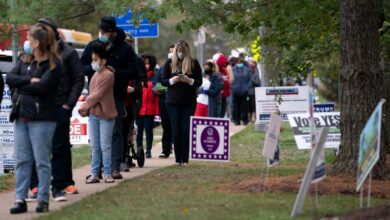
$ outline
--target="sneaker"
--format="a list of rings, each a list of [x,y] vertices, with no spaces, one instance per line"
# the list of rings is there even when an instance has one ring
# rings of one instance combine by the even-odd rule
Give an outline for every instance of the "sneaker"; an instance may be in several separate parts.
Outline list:
[[[38,201],[38,204],[36,208],[36,212],[39,213],[48,212],[49,210],[49,203],[45,201]]]
[[[125,163],[121,163],[120,166],[120,172],[129,172],[130,171],[129,168],[128,164]]]
[[[123,177],[120,173],[119,171],[115,170],[113,171],[112,172],[112,178],[115,179],[123,179]]]
[[[77,194],[79,193],[77,188],[73,185],[70,185],[64,189],[64,192],[67,194]]]
[[[14,203],[14,207],[11,208],[10,211],[11,214],[17,214],[27,212],[27,204],[25,200],[18,200]]]
[[[169,158],[169,154],[168,156],[163,153],[162,152],[159,156],[160,159],[164,159]]]
[[[67,201],[67,199],[65,195],[65,192],[63,191],[53,191],[53,197],[54,201],[59,202]]]
[[[151,152],[146,152],[145,155],[146,158],[152,158]]]
[[[37,199],[38,192],[38,188],[36,187],[31,190],[32,193],[28,198],[27,197],[25,201],[28,202],[35,202]]]

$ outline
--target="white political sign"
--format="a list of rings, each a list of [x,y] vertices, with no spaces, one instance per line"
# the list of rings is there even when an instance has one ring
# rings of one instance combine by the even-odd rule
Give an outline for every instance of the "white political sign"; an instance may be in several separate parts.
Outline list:
[[[74,108],[72,114],[70,126],[70,143],[73,145],[82,145],[89,144],[88,123],[88,117],[81,117],[78,111],[80,107],[84,102],[78,102]]]
[[[269,121],[272,113],[279,111],[283,121],[288,121],[287,115],[290,114],[303,113],[307,113],[309,110],[309,90],[307,86],[289,86],[285,87],[255,87],[256,113],[256,123],[264,123]],[[277,101],[280,100],[280,103]]]
[[[275,154],[277,147],[280,133],[280,129],[282,124],[282,118],[276,114],[274,112],[271,116],[270,123],[269,123],[264,143],[263,148],[263,156],[270,160],[274,160]]]
[[[320,113],[314,113],[314,124],[317,130],[322,127],[328,127],[329,131],[325,143],[325,148],[338,148],[340,144],[341,137],[340,128],[340,122],[341,120],[339,112],[324,112]],[[294,137],[297,144],[298,149],[311,149],[311,133],[310,118],[309,114],[289,114],[288,117],[290,125],[294,134]]]

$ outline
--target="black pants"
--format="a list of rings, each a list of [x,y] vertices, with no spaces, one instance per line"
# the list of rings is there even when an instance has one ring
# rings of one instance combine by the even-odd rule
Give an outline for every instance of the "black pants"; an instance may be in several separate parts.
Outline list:
[[[130,148],[128,144],[129,136],[134,126],[135,115],[134,110],[134,106],[132,105],[125,107],[127,113],[125,117],[123,119],[123,155],[122,162],[126,163],[125,162],[126,158],[130,153]]]
[[[162,153],[166,156],[168,157],[170,155],[172,147],[172,130],[171,123],[167,109],[165,103],[165,97],[161,96],[159,98],[159,103],[161,122],[163,131],[162,136]]]
[[[247,95],[241,95],[233,94],[234,109],[233,120],[234,118],[234,123],[236,123],[240,124],[241,119],[243,123],[246,124],[248,123],[248,104]]]
[[[172,124],[173,138],[175,155],[176,159],[176,163],[188,163],[189,157],[189,149],[190,121],[190,117],[194,115],[196,107],[196,102],[188,105],[166,104],[167,110],[170,116],[170,119]]]
[[[74,185],[76,183],[73,181],[72,170],[72,163],[71,146],[69,139],[69,132],[70,123],[71,111],[65,109],[60,106],[57,110],[57,119],[58,119],[55,132],[53,138],[53,144],[51,164],[52,168],[52,179],[51,183],[52,187],[52,191],[60,191],[70,185]],[[34,162],[32,176],[30,187],[31,189],[38,186],[38,180]]]

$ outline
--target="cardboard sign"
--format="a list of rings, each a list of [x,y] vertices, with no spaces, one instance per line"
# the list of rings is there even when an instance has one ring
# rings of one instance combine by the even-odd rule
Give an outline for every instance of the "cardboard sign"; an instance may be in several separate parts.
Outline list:
[[[230,149],[229,145],[230,141],[229,132],[229,120],[225,119],[205,117],[191,117],[190,131],[190,156],[191,160],[213,161],[226,162],[230,161]]]
[[[264,143],[263,148],[263,156],[264,156],[268,159],[273,160],[274,158],[279,139],[281,124],[282,126],[282,118],[276,114],[274,112],[271,116],[270,123],[269,123]]]
[[[308,86],[294,86],[292,87],[259,87],[255,88],[256,110],[256,123],[263,123],[269,121],[272,113],[279,111],[281,116],[284,121],[288,121],[287,114],[306,113],[309,111]],[[279,104],[275,97],[280,96],[282,102]]]
[[[291,213],[291,217],[295,217],[301,212],[304,202],[307,193],[314,174],[316,169],[319,158],[323,150],[324,145],[327,134],[327,133],[329,129],[328,127],[322,127],[319,133],[318,139],[317,137],[316,140],[316,144],[311,154],[310,160],[307,166],[302,183],[301,184],[300,189],[297,196]]]
[[[378,104],[368,120],[360,136],[359,147],[358,167],[357,174],[357,182],[356,191],[359,191],[365,180],[378,160],[380,156],[381,134],[382,107],[385,101],[383,98]]]
[[[89,144],[88,125],[88,117],[81,117],[78,111],[81,106],[84,102],[78,102],[74,108],[72,114],[70,126],[70,132],[69,137],[70,139],[70,143],[76,145],[85,145]]]
[[[340,144],[341,139],[340,126],[340,122],[341,120],[339,112],[330,112],[328,113],[314,113],[314,124],[317,130],[322,127],[328,127],[329,129],[328,135],[325,142],[325,148],[338,148]],[[310,119],[309,114],[289,114],[288,116],[290,125],[294,134],[294,137],[297,144],[298,149],[311,149],[311,134]]]

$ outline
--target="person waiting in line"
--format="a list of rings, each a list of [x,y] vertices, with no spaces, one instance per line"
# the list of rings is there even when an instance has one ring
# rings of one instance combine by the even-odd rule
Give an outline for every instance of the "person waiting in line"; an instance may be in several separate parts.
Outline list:
[[[237,63],[233,69],[234,77],[235,79],[232,85],[233,101],[234,107],[234,111],[233,120],[236,125],[240,125],[241,121],[242,121],[244,125],[248,125],[248,95],[251,84],[252,84],[251,79],[251,75],[248,68],[244,64],[243,58],[238,58]]]
[[[164,66],[164,72],[162,78],[162,85],[167,87],[166,105],[172,124],[174,148],[176,160],[176,163],[180,165],[188,165],[189,155],[190,117],[194,114],[196,105],[196,90],[202,83],[202,71],[198,61],[192,58],[189,44],[183,40],[179,40],[174,47],[172,59],[167,60]]]
[[[261,86],[261,82],[256,62],[253,58],[248,61],[248,67],[250,71],[251,75],[251,84],[250,89],[248,94],[249,96],[249,102],[248,115],[249,121],[250,121],[254,122],[256,118],[256,109],[255,92],[255,88]]]
[[[165,101],[166,103],[166,91],[167,87],[162,86],[161,83],[162,74],[164,71],[164,66],[161,66],[157,72],[154,78],[153,83],[154,89],[156,93],[159,97],[159,106],[160,114],[162,129],[162,151],[160,155],[159,156],[160,159],[168,158],[172,152],[172,129],[170,120],[169,115],[167,111]],[[168,49],[168,59],[172,59],[173,53],[174,45],[171,45]]]
[[[223,88],[223,82],[222,78],[219,73],[217,65],[212,61],[214,60],[208,60],[204,65],[204,72],[210,82],[210,87],[207,93],[208,95],[208,116],[211,117],[219,117],[219,111],[221,104],[221,92]]]
[[[228,99],[230,95],[230,87],[232,83],[234,80],[234,75],[229,72],[228,69],[228,58],[221,53],[216,58],[216,63],[218,66],[219,71],[223,80],[224,85],[223,88],[221,95],[222,96],[221,107],[219,117],[224,118],[227,111]]]
[[[114,78],[114,74],[108,67],[107,60],[109,56],[106,51],[105,45],[101,43],[96,43],[92,45],[92,68],[96,72],[91,79],[89,87],[89,93],[84,104],[79,108],[80,115],[84,116],[89,115],[89,132],[91,141],[92,151],[91,176],[86,181],[87,184],[98,183],[101,164],[103,164],[103,178],[105,183],[113,183],[114,181],[111,175],[111,164],[112,136],[115,119],[117,115],[113,92]]]
[[[57,43],[58,43],[58,52],[60,55],[63,62],[59,86],[58,87],[56,99],[57,107],[57,124],[53,140],[53,146],[51,163],[52,165],[52,178],[51,182],[54,201],[66,201],[65,193],[68,194],[74,194],[78,193],[78,189],[75,187],[75,183],[73,179],[72,166],[72,157],[70,140],[69,139],[70,119],[73,107],[75,106],[84,86],[84,76],[83,76],[81,63],[76,50],[62,41],[59,35],[56,22],[51,18],[40,18],[38,23],[46,26],[54,31]],[[32,194],[26,201],[35,201],[38,193],[38,180],[35,168],[33,168],[33,173],[30,187]]]
[[[108,54],[107,62],[109,67],[113,71],[115,76],[114,89],[114,94],[115,104],[118,115],[116,118],[114,128],[112,142],[112,175],[114,179],[121,179],[123,178],[120,172],[120,165],[123,161],[123,117],[125,113],[125,102],[129,80],[137,79],[139,75],[137,64],[137,56],[131,46],[124,41],[126,37],[124,30],[116,26],[115,18],[111,16],[105,16],[100,19],[99,30],[99,38],[90,42],[86,47],[82,55],[81,59],[83,66],[83,73],[91,79],[91,78],[95,72],[92,68],[91,64],[92,62],[92,44],[98,42],[102,42],[106,47]]]
[[[153,137],[154,119],[156,115],[159,115],[158,102],[158,97],[153,90],[153,84],[154,72],[156,65],[156,59],[154,55],[149,54],[145,54],[141,56],[145,62],[145,66],[147,70],[147,87],[143,87],[142,95],[141,106],[137,115],[136,119],[136,123],[138,128],[137,141],[137,148],[143,148],[143,132],[145,129],[146,139],[146,151],[145,155],[147,159],[152,157],[151,151],[153,142]]]
[[[210,86],[209,75],[208,75],[204,73],[203,75],[202,84],[199,88],[199,93],[197,99],[197,103],[196,107],[195,116],[202,117],[208,117],[208,113],[209,97],[208,93],[209,93]]]
[[[38,204],[35,211],[39,213],[49,211],[49,197],[51,173],[51,164],[50,160],[57,117],[56,92],[60,81],[61,71],[61,61],[57,49],[57,44],[55,38],[55,34],[52,29],[40,24],[36,24],[29,30],[27,40],[24,45],[25,52],[33,55],[33,59],[26,69],[24,62],[18,62],[11,72],[7,74],[6,83],[14,90],[12,100],[13,105],[10,117],[10,121],[14,121],[15,138],[16,182],[16,201],[14,206],[10,210],[11,214],[27,212],[27,204],[25,200],[27,198],[31,177],[33,161],[36,160],[36,168],[39,180],[38,191]]]

